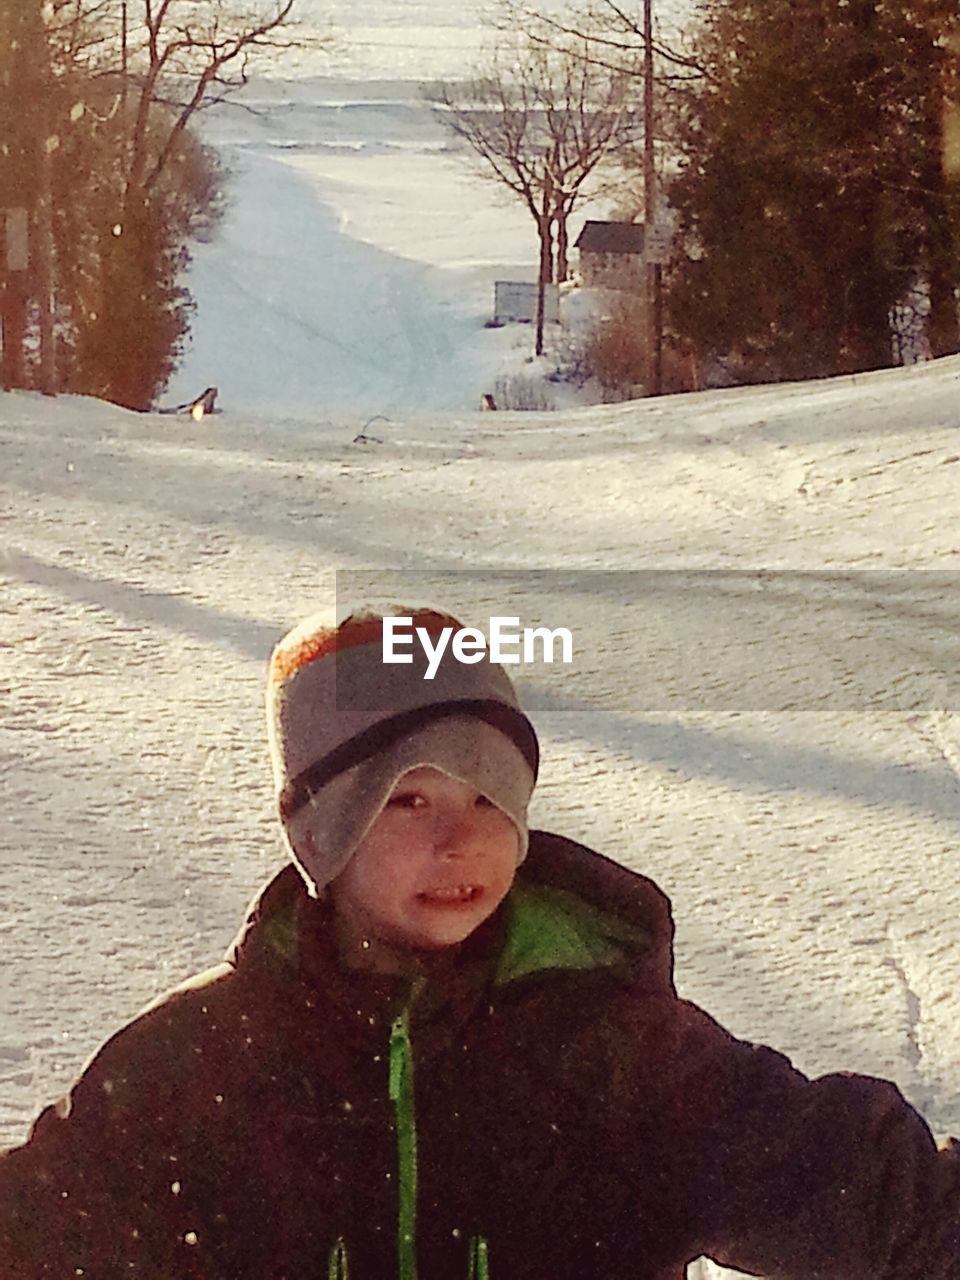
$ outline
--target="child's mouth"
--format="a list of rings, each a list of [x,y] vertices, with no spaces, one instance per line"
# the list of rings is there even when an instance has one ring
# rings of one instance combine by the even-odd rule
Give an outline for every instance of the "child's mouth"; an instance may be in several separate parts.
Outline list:
[[[480,895],[482,891],[480,887],[475,885],[439,886],[419,893],[418,898],[429,905],[452,906],[460,906],[467,905],[475,901]]]

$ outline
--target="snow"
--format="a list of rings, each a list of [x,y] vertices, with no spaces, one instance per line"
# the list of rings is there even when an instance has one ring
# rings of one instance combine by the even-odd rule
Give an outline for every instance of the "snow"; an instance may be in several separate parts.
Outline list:
[[[230,173],[227,210],[214,240],[197,246],[189,283],[198,309],[187,356],[163,400],[179,405],[213,382],[225,407],[312,420],[325,413],[369,416],[426,409],[475,409],[503,372],[528,374],[534,339],[530,325],[491,330],[496,279],[534,280],[538,253],[535,222],[524,207],[495,183],[482,180],[436,118],[418,86],[407,82],[304,79],[259,81],[205,120],[205,134],[220,150]]]
[[[342,78],[252,85],[262,116],[232,106],[208,125],[236,173],[221,237],[199,248],[192,282],[199,302],[195,345],[168,398],[174,404],[217,382],[224,412],[204,419],[133,414],[88,399],[0,393],[0,825],[0,1144],[22,1141],[38,1108],[65,1088],[100,1042],[154,996],[220,957],[258,886],[282,863],[262,721],[264,663],[272,644],[293,620],[336,600],[431,600],[482,626],[494,614],[574,631],[574,667],[525,669],[518,678],[544,741],[544,769],[532,817],[653,876],[674,899],[678,987],[736,1033],[784,1049],[804,1071],[856,1070],[892,1078],[939,1134],[960,1132],[960,895],[955,863],[960,817],[957,612],[960,358],[822,382],[714,392],[541,414],[476,412],[497,370],[524,358],[528,329],[483,330],[497,273],[530,263],[533,223],[468,176],[406,83]]]
[[[271,644],[293,618],[340,598],[435,599],[474,620],[515,613],[528,625],[571,626],[578,646],[574,669],[524,670],[521,680],[544,740],[545,765],[533,821],[584,840],[658,879],[675,901],[679,987],[737,1033],[781,1047],[808,1073],[847,1068],[892,1077],[938,1132],[957,1131],[960,922],[955,854],[960,815],[955,596],[960,358],[906,370],[783,388],[719,392],[552,415],[430,413],[377,424],[378,442],[354,442],[355,421],[284,421],[225,413],[202,421],[131,414],[90,401],[13,394],[0,397],[4,541],[0,670],[7,710],[0,725],[3,796],[0,1030],[3,1139],[21,1140],[37,1107],[64,1087],[100,1041],[154,995],[218,957],[255,889],[281,861],[261,720],[263,665]],[[760,581],[773,603],[744,611]]]

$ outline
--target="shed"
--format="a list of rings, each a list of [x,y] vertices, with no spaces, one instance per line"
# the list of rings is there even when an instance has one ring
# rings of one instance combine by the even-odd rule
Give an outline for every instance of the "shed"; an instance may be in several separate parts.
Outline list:
[[[575,244],[580,253],[580,274],[584,285],[598,287],[634,289],[642,284],[643,276],[645,240],[645,227],[643,223],[587,220]]]

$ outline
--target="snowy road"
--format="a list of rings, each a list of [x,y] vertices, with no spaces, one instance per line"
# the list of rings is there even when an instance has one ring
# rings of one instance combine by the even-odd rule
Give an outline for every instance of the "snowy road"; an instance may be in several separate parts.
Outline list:
[[[312,81],[253,85],[240,104],[225,104],[207,123],[207,137],[218,146],[229,171],[229,205],[213,243],[197,246],[188,282],[198,307],[187,357],[164,398],[174,404],[191,399],[208,384],[220,387],[220,403],[237,412],[315,420],[326,415],[403,413],[476,408],[513,342],[530,345],[528,331],[483,331],[492,311],[495,278],[532,278],[536,252],[535,228],[527,212],[472,176],[462,156],[448,153],[448,140],[414,85]]]
[[[272,155],[249,152],[235,156],[234,203],[221,237],[201,254],[191,282],[201,303],[190,359],[166,397],[175,403],[213,382],[220,388],[221,401],[249,412],[293,413],[312,403],[320,412],[359,411],[388,413],[438,399],[436,383],[471,385],[470,372],[442,321],[452,302],[428,296],[427,267],[390,255],[355,240],[333,209],[324,206],[296,165]],[[281,241],[284,252],[273,255],[262,246]],[[218,307],[203,305],[214,291]],[[256,362],[249,361],[251,347],[259,351]]]

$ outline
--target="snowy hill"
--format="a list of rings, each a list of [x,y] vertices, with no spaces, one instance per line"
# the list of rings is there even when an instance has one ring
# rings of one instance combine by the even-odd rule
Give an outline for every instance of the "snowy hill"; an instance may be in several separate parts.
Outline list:
[[[742,1034],[783,1047],[809,1072],[845,1067],[892,1076],[941,1131],[960,1127],[956,1031],[960,925],[955,853],[960,817],[956,596],[960,359],[811,385],[724,392],[543,417],[500,414],[379,422],[357,443],[357,420],[310,425],[220,415],[200,422],[126,413],[91,401],[0,395],[4,544],[0,656],[6,711],[2,721],[3,801],[0,1045],[3,1139],[19,1139],[38,1105],[66,1083],[103,1036],[149,998],[220,953],[252,892],[279,860],[260,719],[263,660],[288,621],[334,597],[338,569],[344,593],[437,600],[474,618],[497,613],[574,629],[582,659],[574,671],[525,684],[547,747],[535,821],[588,841],[658,878],[675,900],[680,988]],[[708,569],[765,570],[770,603],[745,611],[757,575],[709,574]]]
[[[960,895],[955,864],[960,822],[960,511],[960,359],[830,381],[709,393],[543,415],[475,412],[498,369],[521,362],[527,331],[484,331],[495,277],[527,271],[535,250],[532,221],[470,178],[407,81],[345,60],[337,78],[261,81],[207,124],[236,177],[221,237],[198,249],[191,281],[199,306],[193,347],[166,400],[175,404],[216,382],[224,412],[204,419],[133,414],[89,400],[0,393],[0,973],[0,1146],[22,1140],[39,1106],[62,1090],[105,1036],[161,991],[220,957],[255,890],[281,861],[261,711],[266,654],[290,621],[336,599],[432,601],[480,624],[496,614],[574,631],[574,666],[530,671],[519,679],[546,753],[532,820],[589,843],[656,878],[675,903],[678,987],[741,1036],[774,1044],[810,1074],[844,1068],[893,1078],[939,1133],[960,1133]],[[340,7],[387,41],[398,13],[385,1]]]

